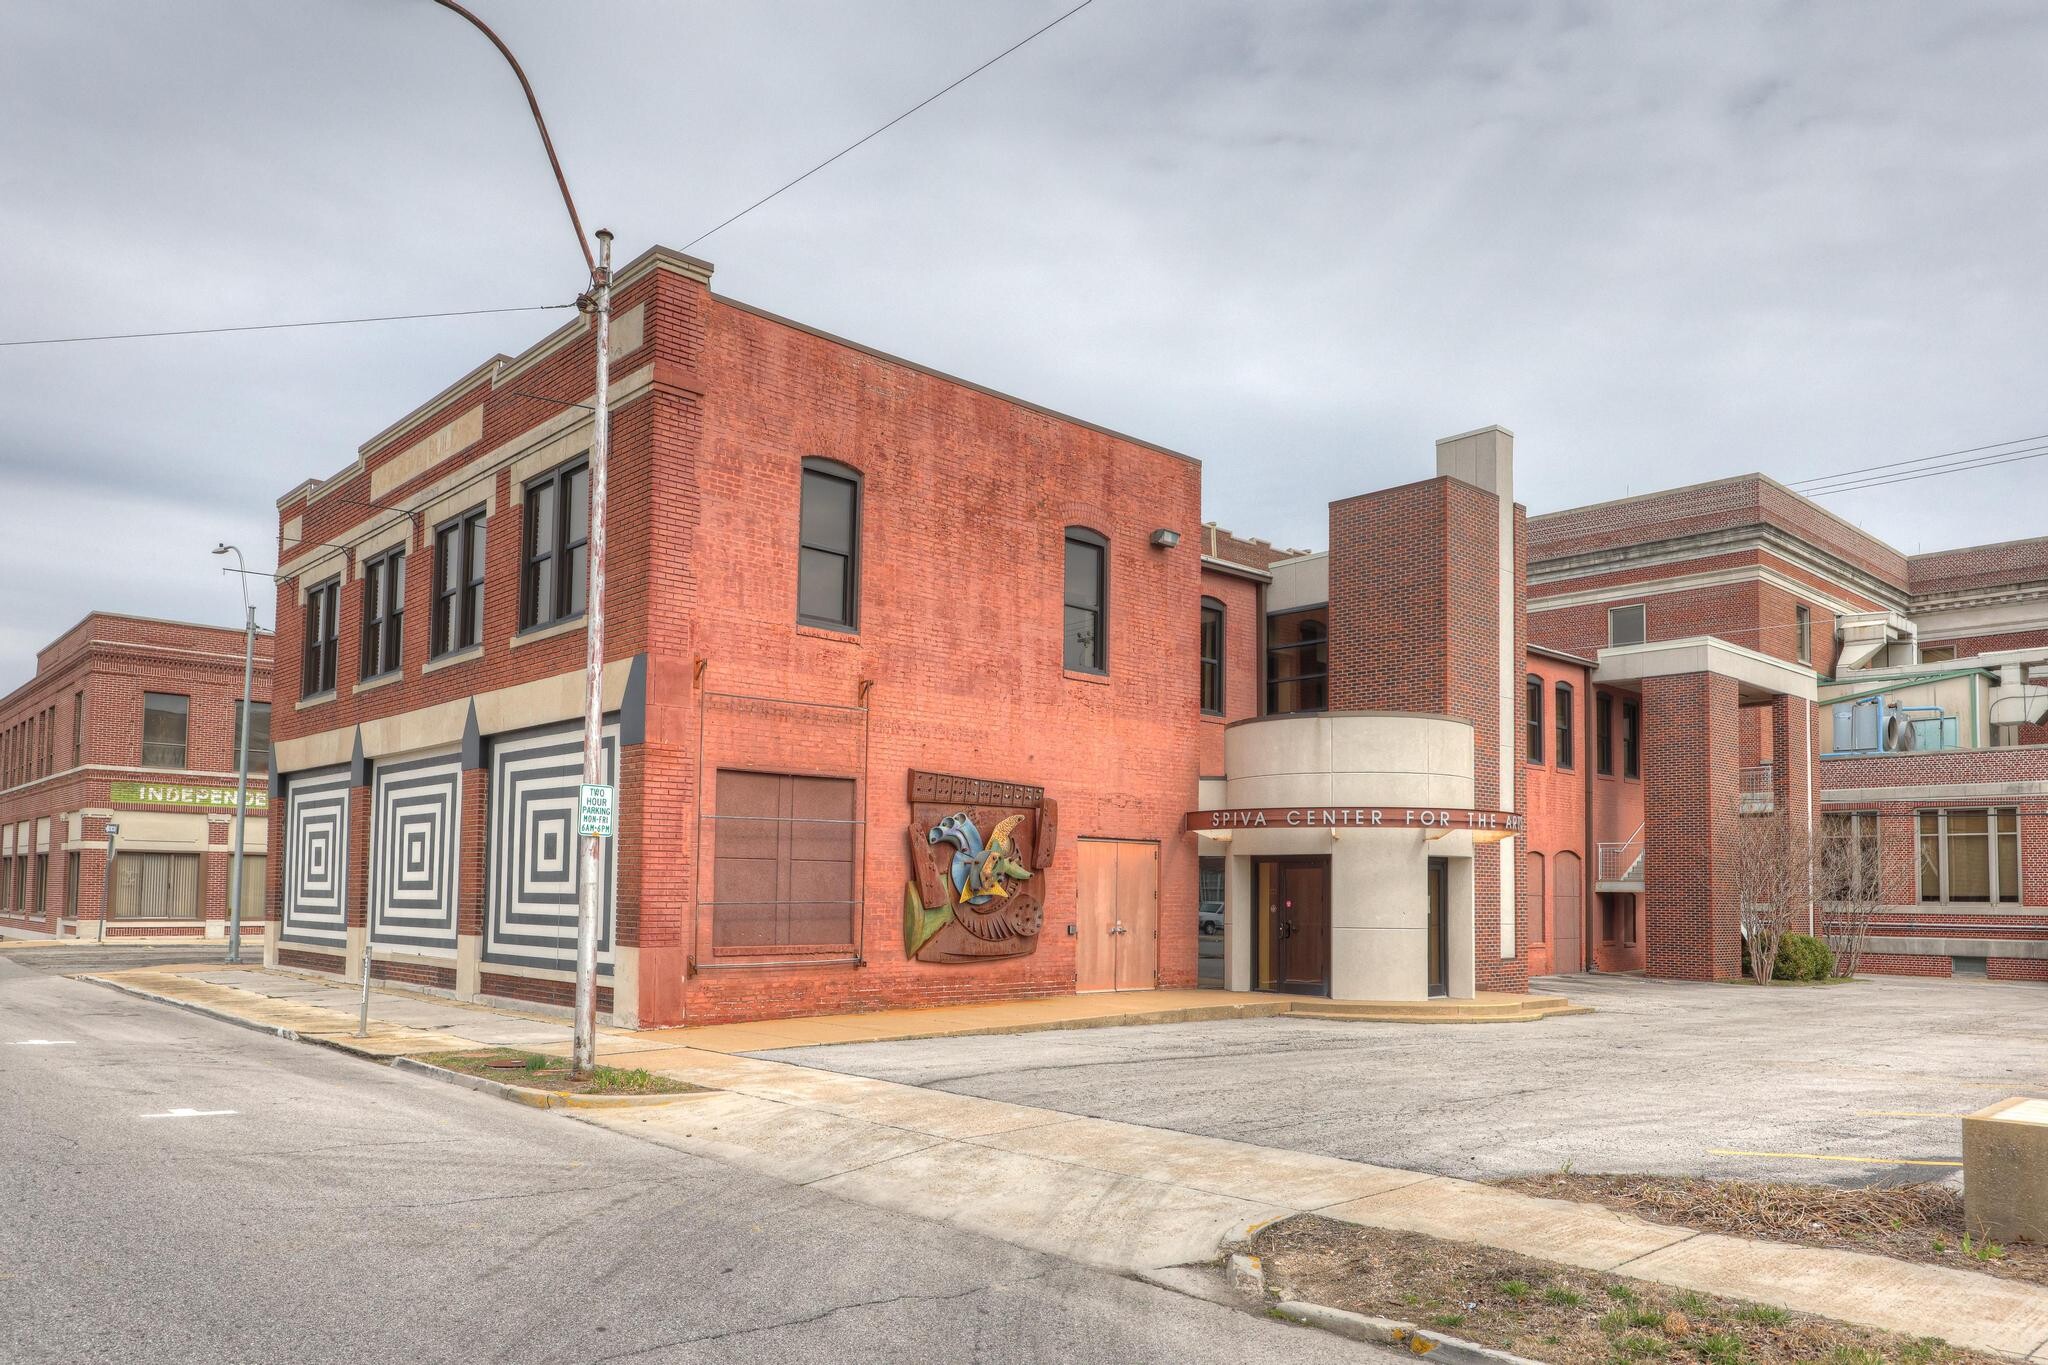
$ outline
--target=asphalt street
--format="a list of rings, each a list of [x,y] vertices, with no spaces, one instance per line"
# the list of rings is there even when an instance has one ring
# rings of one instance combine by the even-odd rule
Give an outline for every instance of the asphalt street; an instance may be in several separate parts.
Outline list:
[[[1712,985],[1605,976],[1546,982],[1597,1012],[1529,1024],[1451,1025],[1378,1024],[1278,1018],[815,1047],[758,1054],[829,1069],[1072,1113],[1473,1179],[1571,1170],[1761,1178],[1848,1184],[1959,1179],[1957,1165],[1960,1158],[1960,1116],[2010,1095],[2048,1095],[2048,988],[2036,984],[1883,978],[1836,987]]]
[[[1394,1354],[1213,1305],[924,1220],[853,1204],[308,1045],[284,1041],[79,982],[0,955],[0,1358],[15,1365],[63,1362],[792,1361],[1309,1362],[1392,1359]]]

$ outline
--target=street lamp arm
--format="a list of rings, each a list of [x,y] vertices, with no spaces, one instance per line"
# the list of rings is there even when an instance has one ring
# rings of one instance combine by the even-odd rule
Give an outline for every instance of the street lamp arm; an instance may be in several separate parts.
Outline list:
[[[522,68],[508,47],[489,26],[468,9],[454,0],[433,0],[438,4],[467,20],[488,38],[509,64],[521,86],[555,177],[593,283],[597,282],[598,265],[580,224],[580,219],[534,92]]]

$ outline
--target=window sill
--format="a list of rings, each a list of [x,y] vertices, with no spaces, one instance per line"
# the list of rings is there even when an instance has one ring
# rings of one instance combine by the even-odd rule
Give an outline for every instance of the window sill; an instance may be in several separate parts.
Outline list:
[[[336,700],[338,693],[336,689],[331,689],[302,698],[294,703],[294,710],[304,710],[330,703]]]
[[[433,658],[421,668],[422,676],[479,659],[483,652],[481,643]]]
[[[1205,711],[1200,714],[1201,721],[1208,724],[1223,726],[1228,724],[1228,718],[1226,714]]]
[[[585,614],[579,614],[546,624],[526,628],[510,638],[508,647],[515,648],[568,634],[585,628]]]
[[[384,687],[403,680],[402,669],[395,669],[361,681],[353,687],[353,692],[358,695]]]
[[[1098,685],[1109,685],[1111,680],[1107,672],[1079,671],[1063,667],[1063,677],[1069,681],[1080,682]]]
[[[796,634],[801,637],[826,640],[841,644],[857,646],[862,643],[857,628],[824,626],[800,621],[795,626]]]

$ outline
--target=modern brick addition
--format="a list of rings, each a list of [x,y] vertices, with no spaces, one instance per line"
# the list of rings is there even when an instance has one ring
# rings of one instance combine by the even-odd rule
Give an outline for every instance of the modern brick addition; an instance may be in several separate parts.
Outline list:
[[[95,611],[38,653],[36,675],[0,700],[0,936],[223,937],[227,928],[237,755],[234,736],[243,683],[244,635],[241,631]],[[183,756],[163,746],[144,753],[144,706],[148,692],[184,701]],[[245,896],[244,935],[261,934],[260,870],[267,826],[260,811],[249,819],[246,844],[252,888]],[[269,702],[272,638],[261,632],[256,638],[252,696],[265,707]],[[108,881],[108,821],[121,825],[116,842],[116,916],[102,924]],[[251,760],[252,804],[264,798],[268,755],[259,732]]]
[[[1645,961],[1650,975],[1698,980],[1732,979],[1740,975],[1741,924],[1737,872],[1740,741],[1739,690],[1735,680],[1712,673],[1647,679],[1644,684]]]

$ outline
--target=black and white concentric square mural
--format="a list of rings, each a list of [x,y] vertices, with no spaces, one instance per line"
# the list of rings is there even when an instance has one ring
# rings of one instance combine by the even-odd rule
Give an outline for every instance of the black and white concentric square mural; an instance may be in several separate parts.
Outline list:
[[[459,754],[377,763],[372,789],[369,883],[372,940],[379,945],[453,954],[456,948],[460,857],[462,768]]]
[[[493,740],[490,749],[487,848],[487,912],[483,957],[487,962],[545,968],[573,968],[578,894],[578,809],[582,771],[581,726],[573,723]],[[610,971],[616,885],[614,839],[602,840],[604,890],[599,931],[599,970]],[[604,729],[604,780],[612,781],[617,766],[618,735],[615,723]]]
[[[346,904],[348,877],[350,774],[346,768],[328,772],[291,775],[287,780],[287,819],[281,940],[327,947],[346,946]]]

